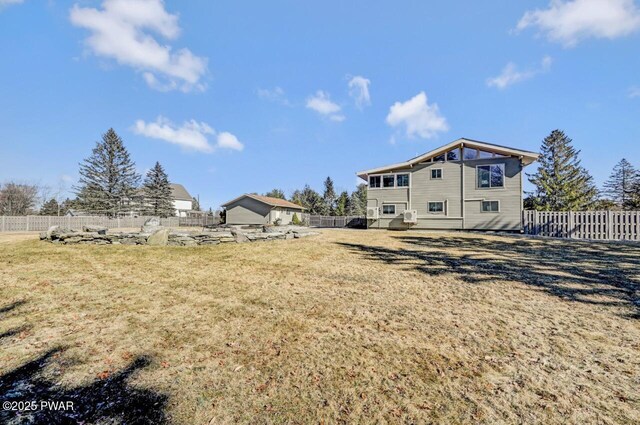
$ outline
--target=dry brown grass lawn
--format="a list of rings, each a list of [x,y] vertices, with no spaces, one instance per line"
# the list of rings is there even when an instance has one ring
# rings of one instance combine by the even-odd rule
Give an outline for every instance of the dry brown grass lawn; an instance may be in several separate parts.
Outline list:
[[[117,418],[145,417],[150,422],[169,421],[188,424],[229,423],[425,423],[640,423],[640,246],[586,243],[472,234],[325,230],[321,236],[299,240],[205,247],[58,246],[18,237],[0,244],[0,400],[23,393],[20,397],[76,400],[76,417],[92,423]],[[0,412],[0,422],[13,416]]]

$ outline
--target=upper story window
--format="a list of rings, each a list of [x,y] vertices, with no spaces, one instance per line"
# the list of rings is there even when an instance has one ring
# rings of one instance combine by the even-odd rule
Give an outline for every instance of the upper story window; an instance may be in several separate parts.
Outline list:
[[[369,189],[389,188],[387,189],[409,187],[410,181],[410,173],[395,173],[391,174],[376,175],[369,176]]]
[[[478,150],[470,148],[464,148],[463,153],[463,159],[465,160],[469,160],[476,159],[478,155]]]
[[[433,160],[434,162],[445,161],[445,155],[444,153],[434,157]]]
[[[398,174],[396,177],[397,183],[397,187],[408,187],[409,185],[409,174]]]
[[[504,164],[497,164],[493,165],[485,165],[477,166],[477,182],[478,188],[491,188],[504,187]]]
[[[442,179],[443,177],[443,170],[440,168],[433,168],[435,169],[431,169],[431,179]]]
[[[460,148],[456,148],[452,150],[448,152],[447,151],[446,157],[447,161],[459,161],[461,158],[460,152]]]

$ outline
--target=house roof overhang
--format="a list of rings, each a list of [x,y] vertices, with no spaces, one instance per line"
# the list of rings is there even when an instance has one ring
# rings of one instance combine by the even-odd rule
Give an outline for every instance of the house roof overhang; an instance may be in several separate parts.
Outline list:
[[[417,164],[437,156],[457,147],[467,147],[496,153],[507,156],[518,157],[524,166],[531,164],[538,159],[539,155],[538,153],[523,150],[470,139],[462,138],[421,155],[415,157],[407,161],[357,172],[356,175],[366,181],[369,175],[410,169]]]

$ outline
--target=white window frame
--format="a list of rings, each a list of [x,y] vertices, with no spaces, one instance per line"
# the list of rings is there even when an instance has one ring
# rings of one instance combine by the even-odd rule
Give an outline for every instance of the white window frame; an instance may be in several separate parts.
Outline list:
[[[476,171],[475,180],[476,189],[483,190],[500,190],[506,188],[506,176],[505,171],[506,167],[505,163],[492,163],[488,164],[486,163],[484,164],[477,164],[475,167]],[[496,187],[491,186],[491,172],[490,170],[489,183],[489,187],[480,187],[478,180],[478,168],[481,167],[487,167],[487,166],[491,167],[492,166],[499,166],[502,168],[503,184],[502,186],[494,186]]]
[[[438,215],[442,215],[446,214],[446,202],[444,201],[428,201],[427,204],[427,213],[429,214]],[[430,204],[438,204],[436,203],[442,204],[442,211],[436,212],[434,212],[430,211]]]
[[[382,215],[389,216],[395,216],[396,214],[396,205],[394,204],[382,204]],[[390,212],[385,212],[385,207],[393,207],[393,212],[389,213]]]
[[[491,214],[500,213],[501,211],[501,205],[500,200],[482,200],[480,204],[480,207],[481,213],[486,213]],[[497,202],[498,207],[497,211],[485,211],[483,207],[485,203],[490,203],[492,202]]]
[[[398,188],[406,188],[410,187],[410,177],[411,173],[407,173],[399,173],[395,174],[395,187]],[[405,175],[407,176],[408,184],[407,186],[399,186],[398,183],[398,176],[402,176],[400,175]]]
[[[380,177],[380,187],[372,187],[368,185],[368,190],[379,190],[402,189],[410,189],[412,184],[412,173],[408,171],[402,171],[402,172],[379,174],[373,174],[368,176],[369,182],[372,177]],[[405,174],[409,176],[409,186],[397,186],[397,175],[402,175],[406,175]],[[392,187],[384,187],[383,179],[386,177],[393,176],[393,180],[394,184]]]
[[[433,180],[443,180],[444,176],[444,173],[443,168],[431,168],[430,171],[430,179]],[[440,177],[433,177],[433,172],[437,170],[440,170]]]

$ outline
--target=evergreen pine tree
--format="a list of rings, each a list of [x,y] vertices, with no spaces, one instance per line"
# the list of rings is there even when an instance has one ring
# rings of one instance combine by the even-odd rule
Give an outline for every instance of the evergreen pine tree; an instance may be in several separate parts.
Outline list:
[[[325,210],[325,206],[323,198],[318,194],[315,190],[311,189],[309,185],[305,185],[302,191],[298,190],[293,193],[291,201],[297,204],[306,208],[307,210],[306,212],[312,215],[323,215]]]
[[[339,196],[336,202],[336,206],[335,213],[336,216],[346,216],[349,208],[349,201],[350,203],[349,195],[347,191],[343,191]]]
[[[144,200],[144,205],[143,210],[145,215],[150,215],[162,217],[174,216],[175,212],[173,204],[172,193],[171,187],[169,181],[168,176],[159,162],[156,162],[155,166],[147,172],[143,186]]]
[[[40,210],[40,215],[51,216],[55,216],[59,215],[60,210],[60,206],[58,202],[55,198],[51,198],[43,204]]]
[[[201,207],[199,201],[199,199],[195,197],[193,197],[192,200],[192,210],[195,211],[201,211]]]
[[[264,196],[272,197],[273,198],[286,199],[284,192],[280,189],[275,188],[265,194]]]
[[[598,192],[588,171],[581,166],[578,156],[580,152],[573,148],[571,139],[559,130],[555,130],[544,139],[541,150],[542,155],[539,159],[539,167],[535,174],[529,176],[529,180],[536,186],[537,199],[534,203],[539,210],[552,211],[577,211],[591,208],[596,199]]]
[[[634,205],[633,192],[640,179],[638,172],[629,161],[623,158],[614,168],[609,178],[603,185],[603,193],[606,195],[621,208],[625,210],[633,209]]]
[[[130,202],[134,197],[140,178],[135,169],[135,164],[131,159],[128,152],[124,146],[122,140],[113,129],[109,129],[93,149],[91,155],[80,164],[80,177],[79,182],[80,186],[75,188],[81,208],[92,213],[115,215],[120,211],[126,212],[131,209]]]
[[[331,178],[327,177],[324,183],[324,192],[323,196],[324,206],[324,215],[330,215],[332,216],[336,214],[336,201],[337,199],[334,187],[334,184]]]
[[[352,192],[349,205],[348,215],[361,216],[366,215],[367,197],[367,185],[363,183],[358,185],[356,190]]]

